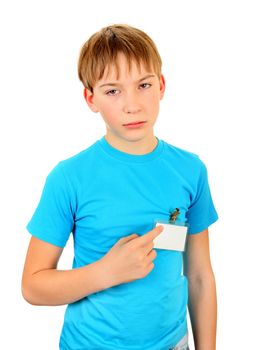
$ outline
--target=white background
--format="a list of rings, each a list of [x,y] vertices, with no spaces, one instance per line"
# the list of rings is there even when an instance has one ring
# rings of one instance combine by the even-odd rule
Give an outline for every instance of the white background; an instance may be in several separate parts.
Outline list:
[[[0,10],[0,105],[1,179],[0,183],[1,217],[1,344],[5,343],[6,349],[14,349],[17,340],[20,349],[57,350],[65,307],[41,307],[31,306],[23,300],[20,290],[21,275],[27,247],[30,237],[25,227],[37,204],[47,174],[57,162],[75,154],[90,145],[105,134],[105,127],[100,115],[94,114],[89,110],[83,98],[83,88],[77,77],[77,61],[80,48],[90,35],[104,26],[114,23],[126,23],[140,28],[148,33],[156,43],[163,60],[163,72],[166,78],[167,88],[155,130],[156,136],[170,143],[198,154],[207,165],[212,194],[220,219],[210,229],[211,258],[216,278],[218,297],[218,325],[217,350],[254,348],[253,340],[256,332],[256,194],[256,127],[254,122],[256,118],[257,52],[256,42],[257,24],[256,2],[247,0],[146,1],[54,1],[13,1],[1,1]],[[72,245],[70,240],[60,262],[60,268],[70,268],[72,257]],[[190,348],[194,348],[190,327]]]

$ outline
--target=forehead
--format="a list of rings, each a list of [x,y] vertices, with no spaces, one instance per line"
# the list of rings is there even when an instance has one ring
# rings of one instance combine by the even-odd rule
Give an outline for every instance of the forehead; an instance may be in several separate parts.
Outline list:
[[[155,74],[155,73],[152,67],[150,65],[149,67],[141,60],[138,62],[134,59],[129,60],[124,54],[119,54],[116,59],[115,62],[111,62],[107,65],[101,78],[98,83],[100,82],[112,80],[120,80],[124,79],[129,80],[138,79],[141,75],[148,74],[148,73]]]

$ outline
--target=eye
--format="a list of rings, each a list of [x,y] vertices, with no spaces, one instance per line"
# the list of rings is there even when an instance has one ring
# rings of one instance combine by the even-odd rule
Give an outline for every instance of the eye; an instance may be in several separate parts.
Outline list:
[[[117,89],[113,89],[108,91],[107,90],[106,95],[112,96],[117,95],[118,91]]]
[[[140,85],[140,88],[145,89],[147,89],[151,87],[152,85],[148,83],[144,83]]]

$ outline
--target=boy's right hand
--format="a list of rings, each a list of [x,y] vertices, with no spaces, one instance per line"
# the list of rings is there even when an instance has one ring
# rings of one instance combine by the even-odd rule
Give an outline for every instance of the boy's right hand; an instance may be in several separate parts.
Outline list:
[[[101,263],[103,264],[103,268],[105,272],[105,277],[108,278],[108,285],[112,286],[128,282],[145,277],[146,275],[150,273],[154,266],[152,261],[156,258],[157,252],[153,250],[154,246],[153,240],[163,231],[163,226],[159,225],[142,236],[134,234],[124,237],[117,241],[115,245],[109,250],[107,254],[100,259]]]

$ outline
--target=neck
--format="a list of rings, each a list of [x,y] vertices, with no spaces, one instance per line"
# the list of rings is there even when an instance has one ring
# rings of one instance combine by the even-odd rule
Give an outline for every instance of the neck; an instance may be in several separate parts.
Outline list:
[[[103,137],[105,137],[106,141],[113,147],[123,152],[135,155],[143,155],[152,152],[156,147],[158,143],[158,142],[157,138],[153,135],[151,135],[142,139],[134,140],[129,140],[114,138],[107,134]]]

